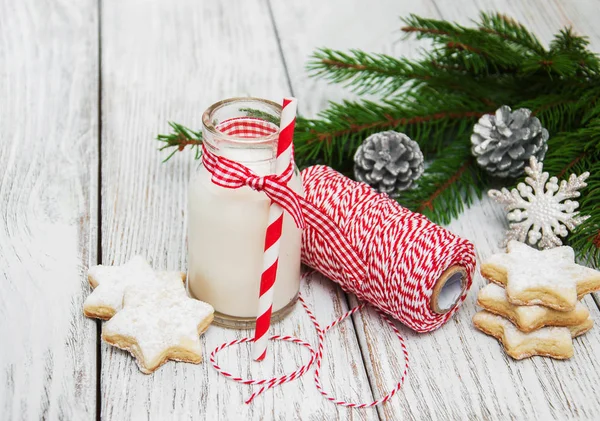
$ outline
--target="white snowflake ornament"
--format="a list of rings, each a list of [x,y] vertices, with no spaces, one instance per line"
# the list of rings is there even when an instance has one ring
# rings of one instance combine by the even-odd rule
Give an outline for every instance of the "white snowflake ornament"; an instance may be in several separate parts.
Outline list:
[[[578,202],[570,199],[580,196],[579,189],[588,186],[585,182],[590,174],[586,172],[577,177],[573,173],[568,180],[562,180],[559,185],[557,177],[549,177],[548,172],[542,172],[544,165],[532,156],[529,166],[524,169],[527,175],[524,182],[519,183],[515,189],[489,190],[488,195],[497,202],[503,205],[507,213],[509,226],[503,246],[511,240],[515,240],[537,246],[541,249],[553,248],[563,244],[559,237],[566,237],[570,231],[585,221],[590,216],[580,216],[576,209],[580,206]]]

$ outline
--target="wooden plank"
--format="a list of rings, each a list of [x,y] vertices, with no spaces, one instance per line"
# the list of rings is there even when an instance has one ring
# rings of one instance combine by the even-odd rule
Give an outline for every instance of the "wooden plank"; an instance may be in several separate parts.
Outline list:
[[[400,396],[381,408],[380,415],[384,419],[593,419],[600,409],[597,397],[600,378],[600,365],[594,357],[600,352],[600,339],[595,330],[575,341],[575,356],[567,361],[557,361],[539,357],[518,362],[507,357],[498,342],[473,329],[471,318],[476,311],[476,293],[486,282],[478,274],[470,293],[460,312],[446,325],[434,333],[421,335],[402,328],[408,343],[409,352],[412,357],[408,381]],[[580,11],[569,15],[571,19],[565,19],[565,10],[571,10],[562,2],[556,2],[551,6],[541,2],[464,1],[459,4],[455,2],[436,2],[444,18],[465,22],[477,16],[479,9],[504,11],[533,28],[546,42],[552,33],[570,20],[578,30],[574,16],[586,16]],[[397,378],[402,367],[397,341],[371,311],[366,316],[356,315],[355,320],[362,347],[378,351],[365,354],[365,364],[374,384],[389,385]],[[485,198],[448,226],[451,230],[473,241],[476,246],[479,262],[499,250],[498,244],[505,228],[505,216],[499,207]],[[584,301],[594,319],[598,320],[600,313],[592,298],[587,296]],[[570,8],[577,2],[569,2]]]
[[[144,2],[130,0],[104,2],[102,18],[103,115],[102,152],[102,241],[103,263],[120,264],[136,253],[147,256],[156,268],[181,269],[185,267],[186,198],[188,181],[197,165],[189,153],[181,153],[166,165],[160,162],[166,156],[157,153],[156,133],[168,130],[166,120],[173,120],[200,128],[202,111],[215,101],[232,96],[254,95],[279,101],[288,89],[267,5],[264,1],[200,2],[189,0],[169,4],[160,1]],[[354,411],[338,407],[324,400],[315,389],[309,376],[266,393],[249,406],[242,403],[251,392],[251,387],[238,385],[220,376],[205,362],[198,366],[170,362],[150,376],[140,374],[130,355],[102,344],[102,419],[127,419],[140,416],[156,420],[175,419],[375,419],[375,411]],[[370,399],[368,382],[351,323],[328,337],[326,368],[336,373],[335,382],[356,384],[354,392]],[[243,346],[224,351],[219,356],[219,363],[235,372],[263,377],[292,370],[308,358],[307,352],[291,345],[275,343],[266,362],[250,364],[249,348]],[[333,284],[316,279],[302,289],[321,321],[328,322],[346,309],[345,297]],[[290,316],[274,327],[274,332],[295,334],[316,344],[315,331],[299,305]],[[211,327],[202,339],[206,357],[219,344],[251,333]]]
[[[97,52],[97,6],[95,1],[72,2],[59,0],[29,1],[0,3],[0,286],[0,416],[3,420],[18,419],[63,419],[94,420],[96,415],[96,324],[82,316],[82,302],[89,289],[85,275],[88,265],[96,263],[97,237],[97,186],[98,135],[97,112],[98,71]]]

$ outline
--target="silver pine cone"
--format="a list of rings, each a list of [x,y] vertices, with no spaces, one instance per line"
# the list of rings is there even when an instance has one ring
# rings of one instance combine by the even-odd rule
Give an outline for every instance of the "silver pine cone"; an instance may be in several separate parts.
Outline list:
[[[475,124],[471,138],[472,152],[480,166],[486,170],[492,176],[504,178],[509,177],[514,178],[523,174],[525,166],[529,163],[530,156],[534,156],[539,161],[543,160],[548,147],[547,142],[549,135],[547,130],[541,126],[539,119],[531,116],[531,111],[524,108],[511,112],[511,108],[505,105],[492,114],[488,114],[481,117],[479,121]]]
[[[395,196],[401,191],[409,189],[415,180],[419,178],[424,170],[424,160],[423,155],[417,143],[404,134],[393,131],[386,131],[370,135],[357,150],[354,157],[354,173],[357,180],[369,184],[380,192]]]

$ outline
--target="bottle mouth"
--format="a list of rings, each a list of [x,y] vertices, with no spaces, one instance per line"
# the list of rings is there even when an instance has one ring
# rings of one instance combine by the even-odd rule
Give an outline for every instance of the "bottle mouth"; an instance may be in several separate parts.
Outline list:
[[[220,141],[225,141],[232,146],[237,144],[246,146],[250,145],[267,144],[277,141],[279,134],[279,126],[273,122],[280,119],[282,107],[275,102],[263,99],[250,97],[239,97],[222,100],[210,106],[204,113],[202,118],[203,128],[206,134]],[[262,129],[252,130],[236,130],[236,126],[250,128],[253,122],[264,122]]]

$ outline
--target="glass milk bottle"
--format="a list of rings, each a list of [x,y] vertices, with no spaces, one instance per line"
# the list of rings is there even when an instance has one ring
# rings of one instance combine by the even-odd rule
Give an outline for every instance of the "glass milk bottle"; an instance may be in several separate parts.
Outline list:
[[[228,189],[211,183],[211,174],[201,165],[190,183],[188,197],[188,286],[191,296],[211,304],[215,309],[215,323],[229,327],[246,328],[254,326],[258,308],[259,287],[262,272],[264,244],[270,200],[264,193],[255,191],[246,186],[236,189]],[[233,98],[216,103],[206,110],[203,116],[203,145],[212,153],[241,163],[261,177],[274,173],[279,127],[267,120],[279,121],[282,106],[270,101],[253,98]],[[301,231],[286,212],[284,218],[278,269],[274,292],[272,320],[277,320],[291,310],[297,299],[300,280],[300,263]],[[273,134],[257,133],[252,131],[234,129],[247,122],[246,128],[257,122],[272,130]],[[303,196],[302,182],[297,168],[288,186]]]

